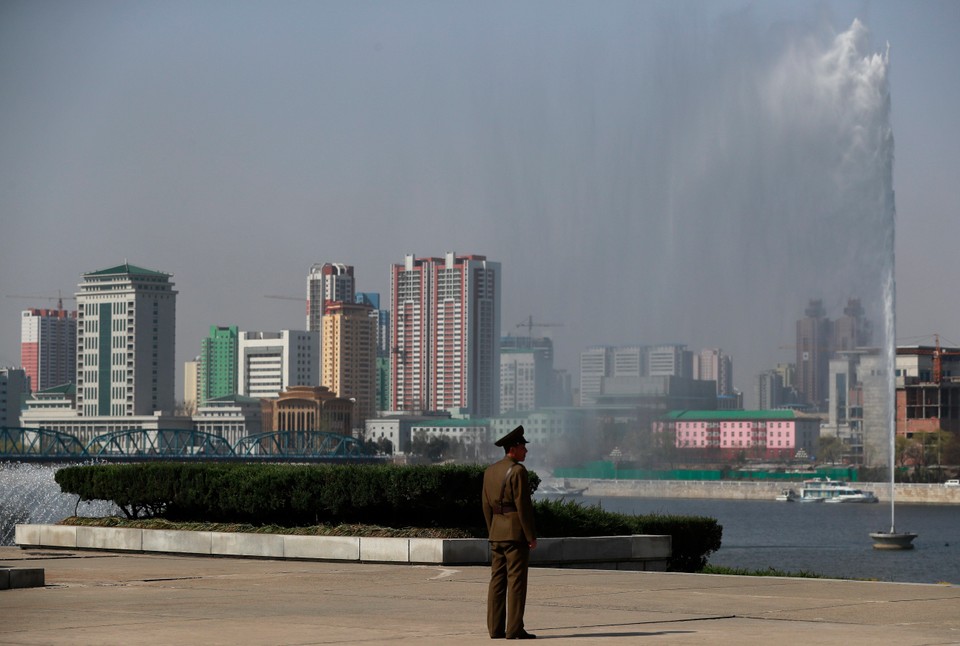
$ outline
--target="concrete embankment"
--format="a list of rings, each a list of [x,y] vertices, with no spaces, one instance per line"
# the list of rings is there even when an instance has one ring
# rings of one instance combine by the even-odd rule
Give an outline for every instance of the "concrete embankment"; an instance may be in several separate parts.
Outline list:
[[[776,481],[711,481],[566,479],[570,485],[577,488],[587,487],[586,496],[627,496],[645,498],[678,498],[701,499],[751,500],[772,501],[783,488],[791,488],[799,492],[803,482]],[[895,501],[906,503],[939,504],[960,504],[960,487],[949,487],[939,484],[898,484],[895,490]],[[851,482],[855,488],[872,491],[882,501],[889,501],[889,483]]]

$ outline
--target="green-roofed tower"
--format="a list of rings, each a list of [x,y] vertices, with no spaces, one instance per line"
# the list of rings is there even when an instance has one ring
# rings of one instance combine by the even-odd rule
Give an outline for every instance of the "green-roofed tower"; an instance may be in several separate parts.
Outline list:
[[[170,412],[174,409],[176,295],[169,274],[125,263],[84,274],[77,293],[77,355],[76,404],[79,415],[86,417],[151,415],[158,411]]]

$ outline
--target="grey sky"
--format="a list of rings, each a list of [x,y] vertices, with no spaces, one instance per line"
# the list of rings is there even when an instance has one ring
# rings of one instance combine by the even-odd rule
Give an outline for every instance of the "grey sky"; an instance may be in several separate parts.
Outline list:
[[[755,372],[792,358],[793,325],[810,297],[824,297],[833,317],[846,297],[864,295],[877,271],[872,260],[875,221],[850,213],[849,196],[821,189],[838,148],[805,110],[803,89],[788,75],[776,110],[757,105],[758,97],[770,100],[773,75],[810,42],[823,49],[857,17],[869,28],[868,52],[882,54],[890,43],[893,134],[896,142],[898,336],[902,342],[960,341],[960,301],[949,290],[958,233],[960,3],[952,2],[339,2],[7,2],[0,5],[0,296],[0,365],[19,364],[19,311],[48,303],[4,296],[73,294],[80,274],[124,261],[173,273],[178,292],[177,364],[195,355],[209,324],[268,330],[304,327],[302,303],[264,298],[268,293],[302,297],[310,264],[329,261],[355,265],[359,290],[388,293],[388,270],[406,254],[483,253],[504,266],[503,332],[527,318],[553,323],[559,364],[577,375],[577,355],[587,345],[674,342],[724,349],[734,357],[735,384],[751,397]]]

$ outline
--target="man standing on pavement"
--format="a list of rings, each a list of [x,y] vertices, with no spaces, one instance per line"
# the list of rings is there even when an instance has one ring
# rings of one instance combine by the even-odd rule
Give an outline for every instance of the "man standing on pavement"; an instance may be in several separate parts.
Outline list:
[[[522,463],[528,453],[522,424],[496,442],[496,446],[504,448],[506,454],[503,459],[487,468],[484,474],[482,497],[483,511],[489,535],[491,558],[491,578],[488,591],[487,612],[488,630],[491,638],[532,639],[536,636],[524,630],[523,618],[526,598],[530,550],[535,548],[537,543],[530,489],[527,471]]]

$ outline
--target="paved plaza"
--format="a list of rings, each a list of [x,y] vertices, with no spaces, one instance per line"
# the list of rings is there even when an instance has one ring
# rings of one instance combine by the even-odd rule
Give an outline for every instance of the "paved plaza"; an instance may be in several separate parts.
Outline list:
[[[487,568],[478,566],[454,567],[359,564],[21,549],[0,547],[0,566],[45,569],[45,587],[0,590],[0,644],[454,644],[492,643],[484,631]],[[526,629],[556,644],[779,644],[894,644],[901,645],[960,644],[960,586],[591,570],[535,568],[531,570]]]

